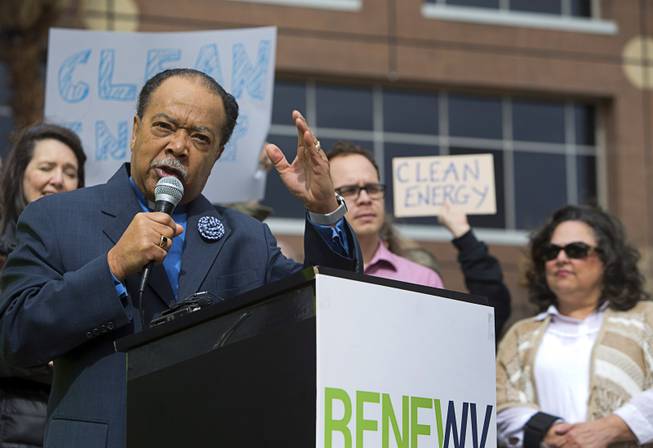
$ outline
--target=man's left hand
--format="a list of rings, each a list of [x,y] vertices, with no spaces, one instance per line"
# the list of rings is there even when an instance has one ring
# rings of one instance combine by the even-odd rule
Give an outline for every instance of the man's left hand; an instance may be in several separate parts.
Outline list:
[[[330,175],[329,162],[317,139],[300,112],[295,110],[291,113],[298,133],[297,152],[291,165],[283,153],[275,144],[265,144],[265,150],[267,155],[280,176],[283,183],[293,195],[302,200],[306,209],[314,213],[326,214],[335,211],[338,206],[332,181]]]

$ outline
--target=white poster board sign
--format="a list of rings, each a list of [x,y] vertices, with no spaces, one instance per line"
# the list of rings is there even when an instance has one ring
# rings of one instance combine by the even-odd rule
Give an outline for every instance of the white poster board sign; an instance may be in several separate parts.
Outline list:
[[[404,447],[419,448],[466,446],[476,448],[496,446],[496,384],[494,338],[494,315],[493,308],[426,294],[318,274],[316,278],[317,315],[317,371],[316,444],[318,448]]]
[[[45,115],[49,120],[70,127],[80,135],[88,158],[86,166],[86,185],[106,182],[122,163],[130,160],[129,142],[138,93],[146,80],[165,69],[182,67],[195,68],[211,76],[237,99],[240,109],[239,119],[230,141],[214,169],[203,193],[213,202],[230,202],[261,199],[264,193],[265,174],[258,170],[258,158],[270,126],[275,64],[276,27],[218,31],[155,33],[136,33],[54,29],[50,31],[46,85]]]
[[[468,214],[496,214],[496,201],[493,156],[489,154],[473,155],[393,158],[393,184],[394,216],[402,217],[434,216],[439,214],[446,203]]]

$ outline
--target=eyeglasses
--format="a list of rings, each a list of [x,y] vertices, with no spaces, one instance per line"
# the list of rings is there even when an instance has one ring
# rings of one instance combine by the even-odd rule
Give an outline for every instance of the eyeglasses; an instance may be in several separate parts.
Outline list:
[[[572,259],[583,259],[589,256],[593,252],[600,252],[600,249],[589,245],[583,242],[572,242],[564,246],[560,246],[555,244],[548,244],[544,246],[541,253],[542,257],[545,261],[551,261],[558,257],[560,250],[564,251],[567,256]]]
[[[380,183],[367,183],[363,185],[347,185],[334,189],[337,193],[348,199],[358,200],[361,191],[365,190],[368,196],[372,199],[379,199],[383,197],[385,189],[385,185]]]

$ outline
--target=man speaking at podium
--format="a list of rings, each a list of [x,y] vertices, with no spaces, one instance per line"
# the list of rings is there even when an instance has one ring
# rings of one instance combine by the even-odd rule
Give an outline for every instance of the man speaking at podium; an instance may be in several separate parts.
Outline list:
[[[2,361],[24,367],[43,365],[54,359],[54,379],[49,405],[45,447],[124,447],[125,439],[126,366],[124,354],[114,352],[113,340],[140,330],[154,314],[169,308],[179,299],[202,290],[227,299],[298,271],[302,266],[282,256],[267,226],[234,211],[214,207],[200,194],[234,127],[238,114],[237,101],[208,76],[189,68],[164,71],[148,81],[140,93],[131,142],[131,164],[125,164],[106,184],[41,199],[27,207],[18,224],[17,247],[7,261],[0,283],[0,353]],[[307,210],[305,238],[306,264],[319,264],[349,270],[359,269],[358,244],[343,217],[346,210],[331,183],[328,161],[302,115],[295,111],[292,116],[298,131],[297,156],[291,164],[276,145],[266,145],[266,151],[287,188],[304,203]],[[183,196],[173,215],[151,211],[156,183],[167,175],[177,177],[183,185]],[[144,321],[139,316],[138,297],[144,267],[152,272],[142,294]]]

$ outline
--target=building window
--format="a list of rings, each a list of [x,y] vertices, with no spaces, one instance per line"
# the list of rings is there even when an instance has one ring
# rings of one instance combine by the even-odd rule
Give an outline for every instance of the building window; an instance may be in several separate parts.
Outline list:
[[[476,8],[481,8],[506,12],[524,12],[542,14],[588,18],[592,17],[592,0],[424,0],[429,4],[452,6]]]
[[[8,153],[11,143],[9,138],[14,126],[12,117],[11,108],[9,103],[10,99],[9,76],[7,65],[0,62],[0,147],[1,149],[0,156],[3,157]]]
[[[470,22],[497,25],[518,26],[604,34],[617,34],[617,27],[615,22],[600,19],[599,1],[595,0],[423,0],[422,12],[425,17],[443,20]]]
[[[351,11],[356,11],[361,9],[361,0],[230,0],[233,1],[267,4],[285,6],[302,7],[322,9],[340,10]]]
[[[471,224],[478,228],[526,232],[540,225],[551,212],[568,203],[597,203],[597,156],[595,105],[583,102],[523,99],[518,97],[473,95],[447,91],[431,92],[391,89],[380,86],[362,87],[311,82],[306,83],[277,81],[273,106],[273,122],[268,139],[293,155],[296,145],[296,131],[290,120],[291,109],[298,108],[304,112],[326,150],[338,140],[353,141],[373,152],[380,167],[382,179],[388,186],[386,210],[393,212],[391,166],[393,157],[491,153],[494,157],[497,204],[497,215],[470,216]],[[303,205],[291,198],[275,172],[270,172],[264,203],[274,209],[273,217],[304,219]],[[434,226],[434,218],[405,218],[396,220],[400,224]]]

